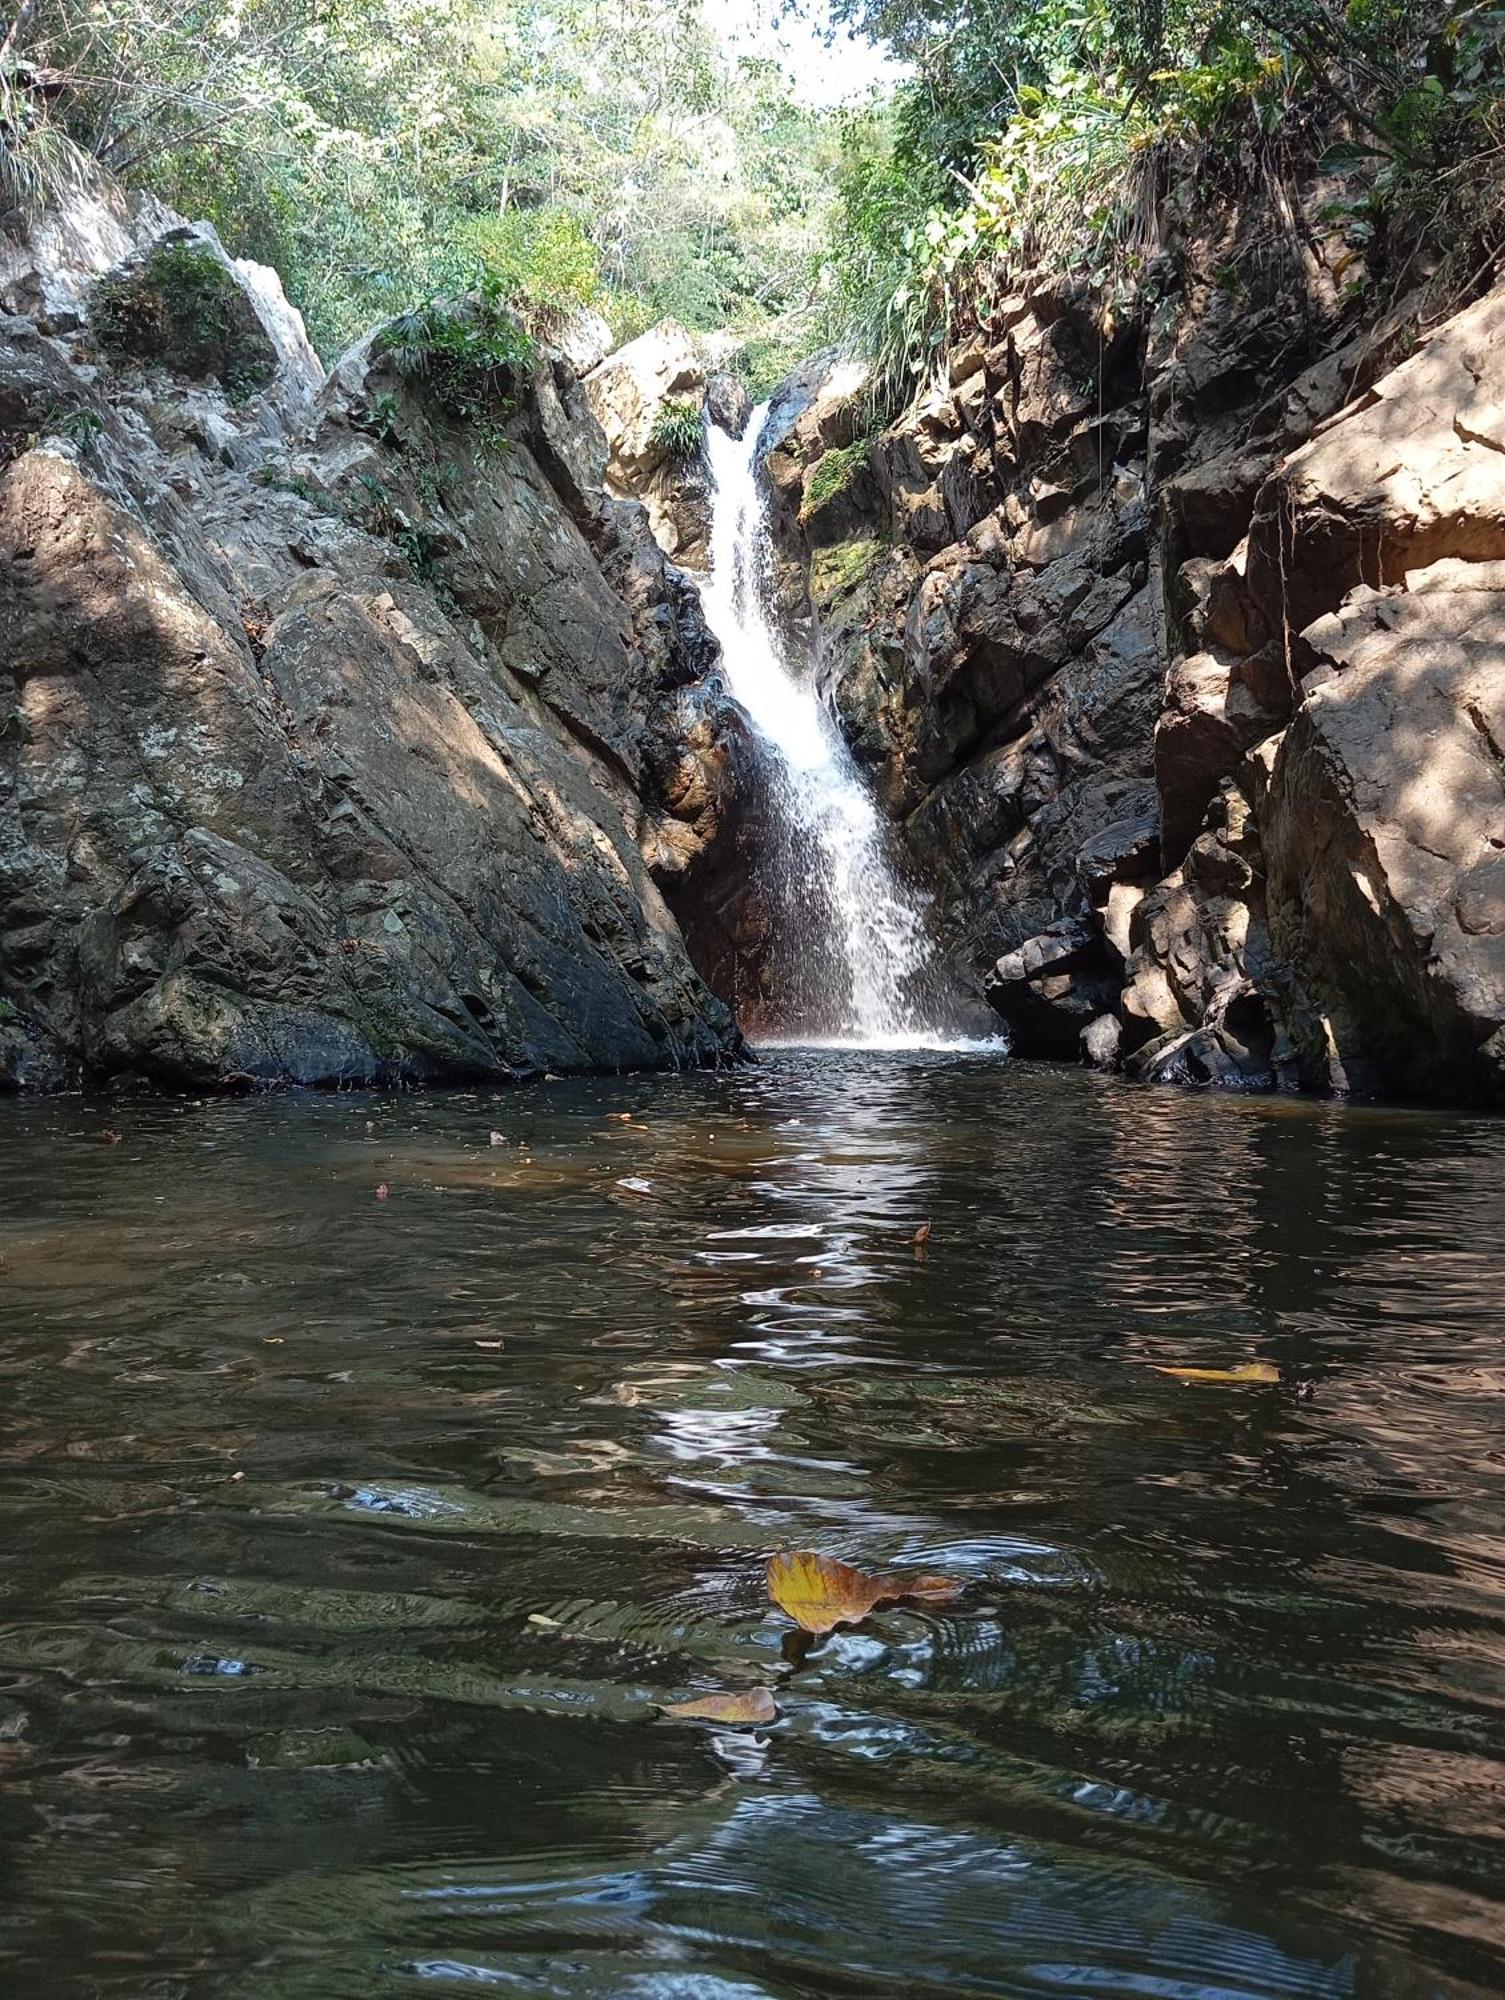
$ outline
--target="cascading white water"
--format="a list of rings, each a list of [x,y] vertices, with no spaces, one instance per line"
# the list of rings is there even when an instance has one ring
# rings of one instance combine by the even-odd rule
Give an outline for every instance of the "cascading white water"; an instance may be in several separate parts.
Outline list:
[[[714,490],[711,576],[703,594],[708,621],[722,644],[728,683],[774,755],[791,877],[781,886],[784,921],[801,925],[803,938],[786,941],[817,961],[813,974],[806,966],[794,1012],[812,1016],[781,1021],[780,1035],[860,1042],[871,1046],[910,1043],[934,1034],[912,995],[932,956],[921,912],[893,869],[879,812],[835,724],[822,705],[807,664],[790,660],[769,619],[765,588],[772,557],[765,502],[757,481],[757,441],[768,410],[755,410],[741,442],[711,426],[708,447]]]

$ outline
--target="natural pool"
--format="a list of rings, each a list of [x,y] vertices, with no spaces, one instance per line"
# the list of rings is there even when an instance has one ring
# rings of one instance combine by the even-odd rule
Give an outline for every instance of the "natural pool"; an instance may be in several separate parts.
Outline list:
[[[688,2000],[841,1995],[1415,1996],[1505,1989],[1505,1123],[1407,1111],[1157,1093],[985,1057],[781,1051],[734,1075],[548,1083],[510,1094],[0,1104],[0,1991],[19,2000],[340,2000],[471,1991]],[[969,1579],[954,1606],[888,1609],[798,1658],[764,1592],[764,1554],[794,1546]],[[756,1736],[660,1719],[655,1703],[759,1683],[774,1689],[781,1720]],[[1285,1385],[1184,1385],[1152,1364],[1278,1365]]]

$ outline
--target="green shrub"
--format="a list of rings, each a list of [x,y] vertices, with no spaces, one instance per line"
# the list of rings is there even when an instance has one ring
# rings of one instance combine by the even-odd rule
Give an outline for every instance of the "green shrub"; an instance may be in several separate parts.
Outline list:
[[[250,302],[228,267],[211,249],[199,243],[165,243],[154,249],[138,267],[97,284],[91,304],[91,322],[101,349],[118,358],[161,362],[190,375],[216,378],[232,393],[246,395],[265,385],[276,371],[273,351]]]
[[[704,407],[702,399],[669,397],[662,403],[655,417],[650,433],[650,443],[674,459],[683,460],[694,457],[702,448],[705,429]]]
[[[434,299],[389,322],[378,338],[378,348],[406,378],[422,382],[439,408],[449,417],[484,428],[492,444],[499,442],[498,420],[511,408],[519,377],[534,365],[537,345],[509,309],[495,282],[488,282],[477,295],[456,303]]]
[[[797,323],[750,335],[737,349],[730,362],[731,371],[747,390],[755,405],[768,399],[810,350],[809,327]]]
[[[601,292],[599,254],[579,218],[567,208],[508,211],[500,215],[464,217],[457,230],[458,245],[478,259],[483,283],[492,286],[532,331],[548,337],[581,310],[595,305]]]

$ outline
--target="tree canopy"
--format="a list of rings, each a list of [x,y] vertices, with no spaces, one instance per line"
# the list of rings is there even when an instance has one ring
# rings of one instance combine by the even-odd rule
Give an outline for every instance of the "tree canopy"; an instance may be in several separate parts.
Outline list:
[[[1007,269],[1051,260],[1106,284],[1137,281],[1153,247],[1149,228],[1177,174],[1215,178],[1223,163],[1276,178],[1337,132],[1354,176],[1345,191],[1355,248],[1416,240],[1439,221],[1459,266],[1501,245],[1505,7],[1492,0],[768,0],[767,10],[878,40],[911,67],[890,96],[833,110],[811,107],[775,61],[728,57],[705,0],[24,0],[0,40],[0,201],[10,208],[44,199],[95,155],[124,179],[217,224],[231,249],[276,264],[326,352],[380,318],[482,281],[540,332],[584,304],[601,306],[621,338],[670,313],[694,329],[731,328],[767,365],[833,339],[854,342],[877,358],[880,400],[906,395]]]
[[[384,313],[489,272],[534,321],[598,303],[624,335],[668,312],[696,328],[730,325],[751,333],[810,309],[834,200],[835,133],[830,117],[801,106],[775,64],[727,59],[699,0],[37,0],[14,19],[0,62],[0,131],[12,204],[67,177],[70,145],[95,155],[123,178],[218,226],[232,250],[276,264],[326,350]]]

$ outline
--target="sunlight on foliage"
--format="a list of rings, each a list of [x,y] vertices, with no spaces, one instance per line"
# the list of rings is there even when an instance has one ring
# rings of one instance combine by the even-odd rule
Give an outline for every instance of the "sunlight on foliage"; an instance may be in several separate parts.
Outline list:
[[[836,0],[835,19],[888,37],[919,71],[882,122],[850,128],[840,179],[846,222],[831,269],[832,330],[846,328],[874,364],[870,395],[877,415],[889,415],[938,370],[948,347],[1030,272],[1077,274],[1095,287],[1108,312],[1135,296],[1157,251],[1167,200],[1178,185],[1205,194],[1228,180],[1273,186],[1319,152],[1318,135],[1337,126],[1350,135],[1324,164],[1356,171],[1356,191],[1335,198],[1357,251],[1377,242],[1387,220],[1404,243],[1431,232],[1443,249],[1443,283],[1463,288],[1505,240],[1500,173],[1505,9],[1493,5],[1431,6],[1420,0],[1354,0],[1342,11],[1315,0],[1271,0],[1249,12],[1211,0],[1061,0],[1030,8],[1008,0],[976,0],[951,23],[926,0]]]
[[[667,397],[660,406],[650,432],[650,443],[675,459],[689,459],[699,452],[704,442],[705,420],[703,404],[699,398]]]

